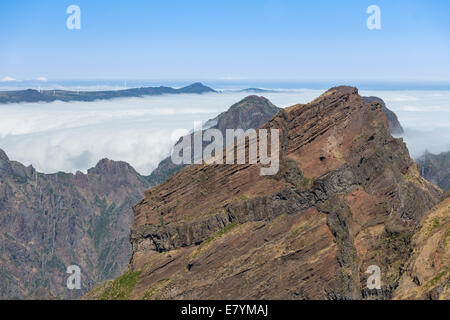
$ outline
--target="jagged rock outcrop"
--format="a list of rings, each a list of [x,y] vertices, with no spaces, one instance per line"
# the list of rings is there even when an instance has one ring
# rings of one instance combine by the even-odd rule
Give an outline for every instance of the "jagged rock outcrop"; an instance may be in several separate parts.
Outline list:
[[[418,157],[417,161],[420,167],[420,172],[423,177],[429,181],[437,185],[445,191],[450,191],[450,151],[448,152],[444,152],[436,155],[431,153],[427,152],[419,158]]]
[[[274,116],[279,110],[279,109],[266,98],[253,95],[251,95],[238,102],[233,105],[226,111],[222,113],[215,118],[210,120],[206,123],[206,127],[212,129],[218,129],[225,138],[225,129],[241,129],[245,130],[252,129],[256,129],[260,127]],[[171,157],[167,157],[166,159],[162,160],[156,169],[151,174],[148,179],[152,186],[156,186],[165,181],[172,175],[187,166],[183,164],[177,165],[172,162]],[[207,142],[203,142],[203,149],[209,144]],[[191,138],[192,144],[193,142],[193,138]]]
[[[0,149],[0,299],[17,299],[76,298],[83,294],[97,283],[116,277],[125,271],[131,255],[131,246],[129,242],[130,227],[133,219],[132,207],[142,196],[149,183],[142,177],[127,163],[102,160],[86,174],[79,172],[75,174],[58,173],[54,174],[44,174],[37,172],[32,166],[26,167],[17,162],[10,161],[4,152]],[[69,290],[66,286],[67,275],[66,268],[74,264],[81,268],[82,290]]]
[[[366,102],[354,87],[335,87],[308,104],[293,106],[282,110],[263,127],[280,129],[280,171],[275,176],[260,176],[260,165],[192,165],[176,173],[164,183],[146,192],[146,197],[134,207],[135,216],[131,236],[133,255],[127,272],[117,280],[107,282],[89,293],[85,298],[116,299],[385,299],[390,299],[398,286],[412,251],[411,237],[425,215],[441,199],[441,190],[420,177],[417,164],[411,159],[404,142],[391,136],[387,119],[378,101]],[[381,268],[382,289],[367,289],[367,269],[372,264]]]
[[[404,130],[400,123],[396,114],[392,111],[386,107],[385,102],[381,99],[377,97],[371,97],[373,96],[369,97],[364,97],[364,100],[368,103],[377,102],[382,106],[382,110],[385,114],[389,125],[389,127],[391,134],[396,135],[402,135],[404,132]]]

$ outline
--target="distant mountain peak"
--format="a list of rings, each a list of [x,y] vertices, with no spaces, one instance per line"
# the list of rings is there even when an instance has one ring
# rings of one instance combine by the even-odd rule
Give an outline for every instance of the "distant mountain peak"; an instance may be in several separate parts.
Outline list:
[[[187,87],[195,87],[193,86],[202,87],[207,87],[201,82],[196,82],[192,84]]]
[[[120,172],[131,171],[135,172],[134,168],[129,164],[127,162],[121,161],[117,161],[111,160],[107,158],[104,158],[99,161],[94,168],[88,169],[88,174],[104,174],[113,172],[115,173]]]
[[[251,101],[267,102],[271,102],[268,99],[262,96],[254,95],[249,95],[238,102],[235,104],[240,104],[244,102]]]
[[[45,90],[39,91],[32,89],[13,91],[0,91],[0,103],[38,102],[67,101],[85,101],[106,100],[116,98],[121,98],[140,97],[167,94],[199,94],[211,92],[212,93],[216,92],[215,90],[199,82],[198,82],[179,89],[164,86],[154,87],[146,87],[125,89],[121,90],[87,91],[51,90]]]
[[[221,114],[224,114],[233,110],[237,108],[250,107],[261,107],[261,106],[274,108],[278,109],[277,107],[270,102],[270,100],[262,96],[254,95],[249,95],[244,98],[231,106],[228,110]]]
[[[275,90],[269,89],[253,88],[247,88],[245,89],[239,90],[239,92],[256,93],[272,93],[277,91]]]
[[[257,129],[273,117],[280,109],[274,105],[266,98],[254,95],[250,95],[234,104],[226,111],[220,114],[216,117],[207,121],[205,127],[220,130],[225,136],[225,129],[237,129],[239,128],[244,130],[253,129]],[[182,165],[174,165],[172,162],[170,157],[166,157],[151,174],[148,178],[152,185],[157,185],[163,182],[173,174],[186,166]]]
[[[216,93],[217,91],[207,86],[200,82],[196,82],[192,84],[179,89],[178,90],[179,92],[184,93],[205,93],[209,92]]]

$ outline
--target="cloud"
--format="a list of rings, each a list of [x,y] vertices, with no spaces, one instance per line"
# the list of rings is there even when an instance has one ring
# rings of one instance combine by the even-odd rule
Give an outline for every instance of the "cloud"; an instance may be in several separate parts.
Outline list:
[[[9,76],[6,76],[4,77],[0,80],[2,82],[9,82],[18,81],[14,78]]]
[[[0,148],[5,150],[10,158],[26,165],[31,164],[41,172],[50,173],[60,171],[70,172],[83,171],[94,166],[101,158],[126,161],[143,174],[149,174],[163,158],[169,155],[173,142],[172,135],[175,130],[192,130],[194,121],[206,121],[215,117],[249,94],[238,92],[225,92],[220,94],[187,95],[168,95],[139,98],[131,98],[89,102],[73,102],[29,103],[0,105]],[[378,96],[386,101],[388,107],[397,113],[400,121],[406,130],[405,140],[413,156],[418,156],[426,149],[435,152],[450,151],[450,92],[382,91],[364,92],[360,94]],[[325,91],[304,89],[262,94],[279,107],[284,107],[299,103],[307,103]],[[407,101],[397,98],[406,96],[414,97]]]
[[[38,81],[46,82],[49,80],[47,78],[43,77],[39,77],[35,79]]]
[[[420,130],[416,130],[412,128],[405,128],[404,140],[409,150],[411,156],[416,159],[422,155],[427,151],[436,154],[447,151],[450,151],[450,125],[449,127],[435,128],[431,130],[427,131]]]
[[[170,154],[170,150],[173,145],[172,133],[176,130],[192,130],[194,121],[207,121],[249,94],[233,92],[233,93],[193,95],[168,95],[139,98],[118,99],[92,102],[74,102],[28,103],[0,105],[0,148],[4,149],[10,158],[21,162],[27,165],[31,164],[41,172],[49,173],[58,171],[73,172],[80,170],[84,171],[93,166],[101,159],[105,157],[115,160],[127,161],[142,174],[149,174],[161,160]],[[320,90],[314,93],[299,91],[279,94],[275,93],[266,95],[270,99],[278,106],[286,106],[301,102],[307,102],[321,93]]]

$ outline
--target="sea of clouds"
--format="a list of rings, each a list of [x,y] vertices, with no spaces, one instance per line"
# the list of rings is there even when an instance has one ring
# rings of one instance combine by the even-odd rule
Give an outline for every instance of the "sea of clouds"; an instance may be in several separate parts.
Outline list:
[[[129,162],[139,173],[147,175],[155,168],[162,159],[169,155],[173,145],[179,137],[180,129],[191,131],[195,121],[207,121],[249,94],[236,92],[225,93],[168,95],[84,102],[23,103],[0,105],[0,148],[6,152],[10,159],[18,161],[26,165],[32,164],[39,171],[49,173],[61,171],[68,172],[84,171],[94,166],[102,158]],[[267,95],[276,105],[285,106],[310,100],[320,93],[305,90],[297,92],[271,93]]]
[[[413,158],[418,158],[426,151],[433,153],[438,153],[450,151],[450,91],[431,91],[426,90],[422,91],[360,91],[361,94],[367,96],[378,96],[384,100],[388,108],[395,112],[405,132],[402,136],[408,147],[410,153]]]
[[[24,103],[0,105],[0,148],[4,150],[10,158],[26,165],[32,165],[41,172],[50,173],[61,171],[70,172],[85,171],[103,158],[128,162],[142,174],[148,175],[162,159],[169,155],[174,142],[179,138],[180,129],[191,131],[195,121],[206,121],[217,116],[250,93],[227,91],[221,93],[170,95],[83,102]],[[436,153],[450,150],[450,91],[360,91],[364,95],[374,95],[384,99],[388,107],[396,113],[405,130],[404,138],[413,157],[419,156],[426,150]],[[324,91],[303,89],[258,94],[266,97],[279,107],[308,102],[320,95]]]

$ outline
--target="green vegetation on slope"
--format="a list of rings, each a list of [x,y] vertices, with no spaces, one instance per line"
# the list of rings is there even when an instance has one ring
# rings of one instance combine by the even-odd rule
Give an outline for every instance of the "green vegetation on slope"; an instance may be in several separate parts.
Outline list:
[[[140,279],[141,271],[131,272],[133,271],[129,271],[117,279],[112,281],[108,287],[105,290],[99,297],[100,300],[124,300],[129,299],[131,293],[134,288],[139,280]]]

